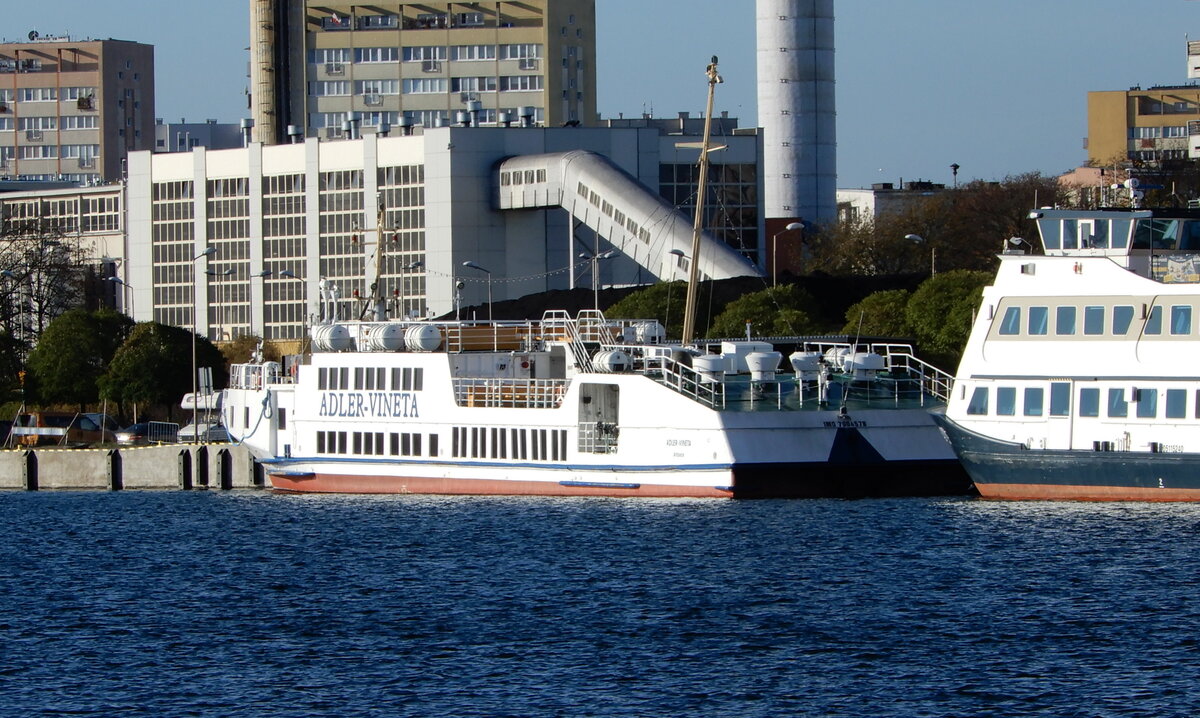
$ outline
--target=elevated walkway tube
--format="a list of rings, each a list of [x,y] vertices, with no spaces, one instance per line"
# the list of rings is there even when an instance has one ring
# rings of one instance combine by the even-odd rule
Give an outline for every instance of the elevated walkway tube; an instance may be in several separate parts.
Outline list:
[[[658,194],[604,156],[590,151],[576,150],[567,152],[513,157],[501,162],[497,169],[498,206],[501,210],[562,208],[652,275],[660,279],[687,277],[685,260],[692,252],[693,222]],[[742,276],[761,276],[759,270],[747,259],[726,243],[706,232],[701,237],[698,267],[701,279],[723,279]]]

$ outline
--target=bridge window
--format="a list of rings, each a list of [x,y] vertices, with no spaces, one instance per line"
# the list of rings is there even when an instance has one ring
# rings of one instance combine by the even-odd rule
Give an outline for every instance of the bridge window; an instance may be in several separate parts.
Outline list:
[[[999,387],[997,390],[997,414],[1004,416],[1011,416],[1015,415],[1016,396],[1016,391],[1015,387]]]
[[[1024,416],[1042,416],[1043,412],[1044,392],[1043,388],[1039,387],[1027,387],[1024,391]]]
[[[1173,418],[1177,419],[1186,418],[1186,390],[1182,389],[1168,389],[1166,392],[1166,418]]]
[[[1138,418],[1157,418],[1157,389],[1150,388],[1148,389],[1138,389],[1134,392],[1137,405],[1136,413]]]
[[[1134,315],[1134,308],[1131,306],[1115,306],[1113,310],[1112,330],[1114,335],[1122,336],[1127,334]]]
[[[1170,333],[1173,335],[1187,335],[1191,333],[1191,329],[1192,307],[1187,305],[1177,305],[1171,307],[1171,322]]]
[[[1048,330],[1048,308],[1043,306],[1035,306],[1029,308],[1028,317],[1028,333],[1031,335],[1046,335]]]
[[[1084,335],[1100,335],[1104,333],[1105,308],[1102,306],[1086,306],[1084,309]]]
[[[1051,384],[1050,411],[1050,416],[1068,416],[1070,411],[1070,384],[1066,382],[1055,382]]]
[[[580,182],[577,186],[577,192],[580,197],[586,197],[589,195],[589,191],[587,187],[584,183]]]
[[[535,172],[532,170],[526,170],[524,174],[525,184],[531,184],[535,183]]]
[[[986,415],[988,412],[988,389],[985,387],[976,387],[973,393],[967,408],[968,415]]]
[[[1074,335],[1076,332],[1076,307],[1072,306],[1061,306],[1056,308],[1056,335]]]
[[[1000,325],[999,330],[999,335],[1018,335],[1020,329],[1021,311],[1019,307],[1007,307],[1005,313]]]
[[[1162,306],[1155,306],[1150,309],[1149,315],[1146,322],[1144,334],[1148,335],[1162,335]]]
[[[1083,417],[1099,417],[1099,402],[1100,390],[1097,388],[1084,388],[1080,390],[1079,405],[1079,415]]]
[[[1119,418],[1128,416],[1128,403],[1125,397],[1125,390],[1122,388],[1110,388],[1108,392],[1108,409],[1107,413],[1108,417],[1114,417]]]
[[[547,171],[544,169],[537,169],[536,172],[536,181],[539,183],[545,183],[547,180]]]

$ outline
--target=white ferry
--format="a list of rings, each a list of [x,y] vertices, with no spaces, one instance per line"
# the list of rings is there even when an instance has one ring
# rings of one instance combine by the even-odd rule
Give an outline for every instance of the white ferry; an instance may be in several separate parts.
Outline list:
[[[914,357],[907,346],[810,342],[791,355],[787,373],[777,371],[784,359],[768,342],[725,342],[697,351],[664,345],[662,326],[653,321],[610,321],[594,310],[572,318],[561,312],[524,322],[391,321],[329,322],[312,329],[312,350],[294,363],[258,362],[233,366],[222,417],[232,439],[248,446],[277,490],[309,492],[710,497],[818,497],[964,494],[970,483],[928,410],[949,386],[949,377]]]
[[[980,494],[989,498],[1176,501],[1200,499],[1200,253],[1200,210],[1148,209],[1088,211],[1042,209],[1031,213],[1039,228],[1044,255],[1032,255],[1023,239],[1009,240],[994,284],[984,290],[983,303],[961,362],[948,406],[940,420]]]

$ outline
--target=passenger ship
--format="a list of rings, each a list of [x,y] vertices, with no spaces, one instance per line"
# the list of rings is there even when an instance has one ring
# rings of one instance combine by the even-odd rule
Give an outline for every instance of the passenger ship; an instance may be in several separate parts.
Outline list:
[[[234,366],[224,397],[224,422],[233,440],[245,443],[279,491],[310,492],[708,497],[817,497],[963,494],[970,483],[928,410],[949,386],[949,376],[918,360],[905,345],[812,342],[791,355],[788,362],[767,342],[723,342],[696,352],[663,344],[663,328],[655,321],[610,321],[594,310],[572,318],[559,311],[525,322],[389,321],[329,322],[311,331],[312,351],[290,366],[261,361]]]
[[[1200,499],[1200,276],[1200,212],[1193,210],[1142,209],[1089,211],[1043,209],[1030,213],[1038,225],[1044,256],[1027,254],[1024,240],[1010,239],[993,285],[984,290],[982,307],[967,344],[944,416],[938,417],[980,494],[987,498],[1179,501]]]

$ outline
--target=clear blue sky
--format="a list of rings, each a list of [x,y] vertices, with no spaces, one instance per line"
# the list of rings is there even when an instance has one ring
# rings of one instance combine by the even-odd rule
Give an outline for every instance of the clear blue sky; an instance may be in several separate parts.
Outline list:
[[[950,183],[949,164],[960,164],[960,180],[993,179],[1033,170],[1056,174],[1083,163],[1087,91],[1186,83],[1185,33],[1200,39],[1200,2],[1193,0],[1006,0],[997,3],[955,0],[836,0],[838,159],[840,188],[919,178]],[[717,106],[751,126],[755,121],[754,0],[597,0],[599,107],[604,116],[654,114],[669,117],[681,110],[702,111],[706,89],[703,70],[710,55],[719,55],[725,83],[718,89]],[[23,39],[29,31],[134,40],[156,45],[157,115],[172,120],[213,118],[232,123],[245,115],[249,0],[216,0],[177,4],[168,0],[40,0],[7,3],[3,32],[10,40]]]

